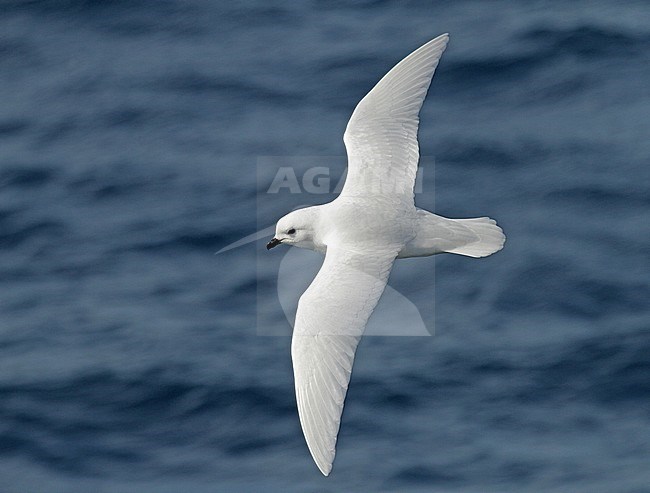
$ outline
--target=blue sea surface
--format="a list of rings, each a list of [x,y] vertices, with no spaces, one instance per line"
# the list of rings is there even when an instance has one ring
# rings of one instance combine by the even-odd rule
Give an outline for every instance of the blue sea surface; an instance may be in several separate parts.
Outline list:
[[[1,0],[0,13],[0,493],[171,492],[650,492],[650,6],[646,1],[384,1],[34,0]],[[493,216],[509,236],[504,251],[482,260],[450,255],[399,261],[391,284],[416,304],[429,307],[433,337],[367,337],[359,346],[331,477],[324,478],[315,467],[303,439],[295,407],[289,338],[260,336],[260,312],[278,334],[291,329],[277,302],[277,262],[284,252],[266,252],[264,239],[215,256],[214,252],[272,223],[295,206],[323,202],[323,196],[264,193],[276,169],[260,164],[303,156],[306,169],[320,156],[331,156],[339,177],[345,164],[342,135],[354,106],[397,61],[443,31],[452,35],[421,114],[420,140],[425,182],[417,205],[449,217]]]

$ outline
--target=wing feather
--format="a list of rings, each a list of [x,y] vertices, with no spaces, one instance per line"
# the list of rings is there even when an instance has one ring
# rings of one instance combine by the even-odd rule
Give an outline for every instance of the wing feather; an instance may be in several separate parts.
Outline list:
[[[448,34],[443,34],[419,48],[400,62],[380,80],[378,84],[368,93],[356,107],[348,124],[344,137],[348,155],[348,172],[342,195],[349,195],[394,194],[413,204],[413,191],[419,158],[419,148],[417,138],[420,110],[439,60],[448,42]]]
[[[372,256],[333,247],[328,247],[324,263],[316,277],[299,302],[292,342],[292,354],[297,401],[301,425],[312,457],[323,474],[328,475],[332,467],[342,411],[352,369],[355,351],[366,324],[384,289],[397,252],[386,247],[385,251],[374,249]]]

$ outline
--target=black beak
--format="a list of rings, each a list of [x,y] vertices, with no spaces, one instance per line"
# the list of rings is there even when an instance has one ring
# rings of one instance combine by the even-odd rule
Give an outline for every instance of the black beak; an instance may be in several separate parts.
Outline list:
[[[281,240],[279,240],[275,238],[273,238],[266,246],[267,250],[269,250],[280,244],[281,244]]]

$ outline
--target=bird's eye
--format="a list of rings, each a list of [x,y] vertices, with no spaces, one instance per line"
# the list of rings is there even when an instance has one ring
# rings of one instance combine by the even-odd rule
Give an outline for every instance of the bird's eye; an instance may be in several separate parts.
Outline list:
[[[291,235],[295,234],[296,230],[293,228],[290,229],[286,232],[290,235]]]

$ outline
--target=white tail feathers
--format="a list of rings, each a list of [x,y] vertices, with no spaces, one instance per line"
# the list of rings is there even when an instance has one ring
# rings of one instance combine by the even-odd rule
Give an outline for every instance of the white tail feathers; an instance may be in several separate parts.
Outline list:
[[[495,221],[487,217],[467,219],[451,219],[440,216],[421,209],[417,209],[418,229],[416,236],[404,246],[398,257],[402,258],[426,256],[442,253],[453,253],[477,258],[490,255],[502,249],[505,242],[505,235]]]
[[[477,258],[488,256],[502,249],[506,239],[501,228],[497,225],[496,221],[488,217],[480,217],[482,218],[462,219],[455,219],[454,221],[471,230],[477,238],[473,241],[467,243],[461,246],[446,250],[446,252],[458,254]]]

